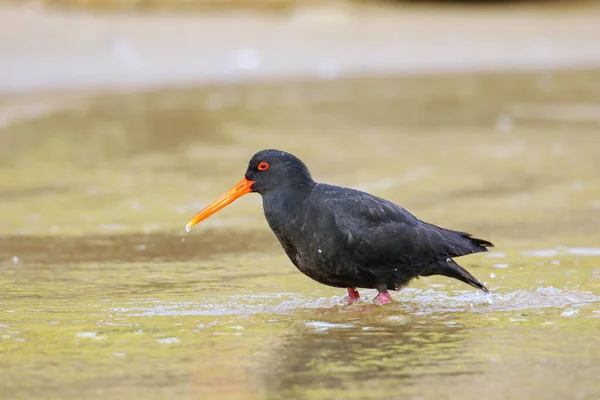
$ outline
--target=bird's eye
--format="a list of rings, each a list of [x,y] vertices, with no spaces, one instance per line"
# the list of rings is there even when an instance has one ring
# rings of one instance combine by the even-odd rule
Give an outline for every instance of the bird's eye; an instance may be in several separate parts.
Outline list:
[[[263,171],[268,169],[269,167],[269,163],[262,161],[264,162],[260,162],[258,166],[258,170]]]

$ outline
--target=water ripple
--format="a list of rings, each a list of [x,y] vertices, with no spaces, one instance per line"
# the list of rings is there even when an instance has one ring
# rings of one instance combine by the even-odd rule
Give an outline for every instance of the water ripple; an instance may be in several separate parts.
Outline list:
[[[592,293],[578,290],[564,290],[550,286],[521,290],[492,295],[493,301],[491,305],[481,293],[470,291],[458,291],[450,293],[428,290],[408,288],[395,295],[396,302],[387,307],[402,308],[407,312],[418,315],[468,311],[477,313],[549,308],[562,308],[570,306],[577,306],[600,302],[600,297]],[[299,309],[309,309],[343,307],[343,296],[315,297],[302,296],[295,293],[266,293],[264,294],[243,296],[239,295],[229,296],[218,301],[210,300],[199,302],[167,302],[156,300],[149,300],[110,309],[112,312],[134,316],[168,316],[215,315],[276,314],[290,314]],[[361,300],[360,305],[371,304],[372,297]]]

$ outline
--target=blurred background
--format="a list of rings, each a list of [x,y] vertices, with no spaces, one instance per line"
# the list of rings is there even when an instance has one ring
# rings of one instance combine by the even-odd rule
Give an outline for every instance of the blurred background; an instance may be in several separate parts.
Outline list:
[[[0,0],[0,354],[0,398],[124,398],[279,399],[504,398],[589,399],[600,397],[600,161],[600,1],[566,1],[89,0]],[[288,260],[265,221],[259,195],[247,195],[185,234],[184,226],[193,215],[240,180],[252,155],[265,147],[289,151],[305,161],[316,180],[364,190],[398,203],[426,221],[493,241],[496,246],[492,253],[463,258],[460,262],[493,291],[493,304],[464,284],[442,277],[424,277],[392,296],[397,301],[383,308],[372,304],[372,292],[357,306],[343,306],[344,291],[319,285],[300,274]]]

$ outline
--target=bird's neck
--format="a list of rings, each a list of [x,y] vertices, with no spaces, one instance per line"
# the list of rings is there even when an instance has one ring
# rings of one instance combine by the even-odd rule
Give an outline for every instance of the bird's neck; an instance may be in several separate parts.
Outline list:
[[[289,223],[298,212],[304,208],[306,198],[308,197],[316,185],[313,181],[310,184],[288,187],[266,193],[262,195],[264,213],[269,225],[273,228],[278,225]]]

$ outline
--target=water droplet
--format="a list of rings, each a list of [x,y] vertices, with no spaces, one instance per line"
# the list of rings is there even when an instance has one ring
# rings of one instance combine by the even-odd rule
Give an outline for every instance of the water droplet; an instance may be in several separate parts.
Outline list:
[[[322,252],[322,250],[320,249],[318,249],[318,253],[321,254]]]
[[[496,276],[496,274],[492,272],[491,274],[490,272],[490,278],[494,279]]]
[[[487,292],[489,293],[485,293],[486,299],[489,305],[490,303],[490,305],[494,304],[494,301],[492,296],[491,293]]]
[[[12,259],[13,264],[18,264],[19,262],[19,257],[15,256],[13,256]]]
[[[189,223],[187,224],[186,224],[185,228],[186,232],[189,232],[187,233],[191,232],[192,227],[191,226]]]
[[[182,238],[182,242],[186,241],[185,240],[185,238]]]

